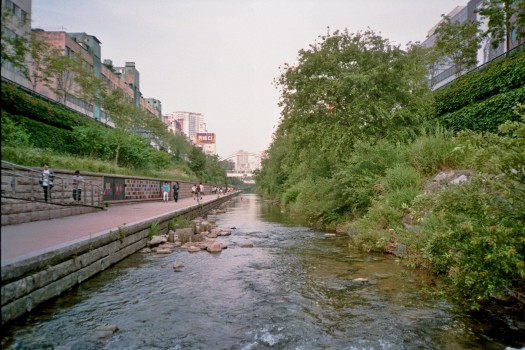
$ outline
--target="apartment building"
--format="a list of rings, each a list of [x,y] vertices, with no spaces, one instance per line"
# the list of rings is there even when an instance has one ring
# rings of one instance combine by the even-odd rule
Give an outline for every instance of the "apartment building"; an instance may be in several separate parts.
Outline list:
[[[31,0],[2,0],[2,5],[1,9],[2,17],[2,33],[5,37],[14,39],[20,37],[26,37],[30,35],[31,31]],[[5,79],[14,82],[27,88],[32,88],[30,83],[11,62],[3,59],[1,65],[1,76]]]
[[[485,38],[478,52],[477,58],[478,62],[476,66],[480,66],[489,62],[495,58],[502,55],[507,51],[507,46],[509,50],[523,44],[524,40],[517,37],[517,32],[513,32],[511,36],[509,44],[505,41],[499,44],[497,48],[492,47],[490,38]],[[483,0],[470,0],[465,6],[458,6],[446,15],[453,21],[461,23],[468,21],[476,21],[480,23],[480,29],[486,32],[488,19],[481,17],[478,11],[482,5]],[[437,64],[429,74],[430,85],[433,90],[437,89],[447,84],[455,79],[455,68],[451,61],[445,61]],[[422,46],[427,47],[431,47],[435,45],[436,37],[435,32],[441,21],[428,31],[425,41],[423,41]]]
[[[208,132],[204,118],[204,116],[200,113],[182,111],[179,111],[164,115],[162,120],[167,127],[169,131],[175,134],[179,133],[184,134],[191,143],[202,148],[204,153],[208,155],[216,155],[216,134]]]
[[[130,103],[157,118],[162,117],[161,102],[155,99],[145,99],[140,90],[140,74],[136,67],[134,62],[126,62],[124,67],[113,67],[112,62],[106,59],[102,64],[101,55],[101,42],[94,36],[84,33],[67,33],[63,31],[46,31],[39,29],[31,29],[31,14],[32,0],[2,0],[2,15],[7,14],[6,20],[2,22],[3,35],[13,38],[20,37],[28,38],[32,34],[48,43],[52,47],[57,49],[69,58],[80,57],[84,65],[98,78],[103,79],[109,89],[118,89],[122,91]],[[99,105],[82,98],[81,90],[70,76],[66,83],[66,77],[59,81],[55,78],[51,79],[51,84],[37,83],[35,87],[18,71],[10,61],[2,60],[2,78],[13,82],[26,88],[33,90],[37,93],[52,100],[59,102],[76,111],[112,126],[115,126]]]

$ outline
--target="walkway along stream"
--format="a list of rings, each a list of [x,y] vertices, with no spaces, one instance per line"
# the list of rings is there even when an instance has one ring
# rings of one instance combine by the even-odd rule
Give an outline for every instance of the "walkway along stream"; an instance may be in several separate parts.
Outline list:
[[[85,350],[202,349],[374,349],[396,350],[401,349],[476,349],[503,350],[507,347],[519,348],[525,345],[525,330],[486,315],[455,312],[446,301],[432,297],[425,292],[427,284],[424,277],[411,270],[405,270],[391,255],[362,253],[349,246],[348,237],[331,235],[304,227],[258,196],[242,194],[225,203],[226,212],[207,216],[207,220],[216,224],[219,229],[231,230],[231,235],[216,238],[228,247],[219,253],[200,252],[192,253],[180,248],[168,255],[149,253],[135,253],[2,328],[2,349],[81,349]],[[183,265],[177,272],[172,268],[177,262]]]

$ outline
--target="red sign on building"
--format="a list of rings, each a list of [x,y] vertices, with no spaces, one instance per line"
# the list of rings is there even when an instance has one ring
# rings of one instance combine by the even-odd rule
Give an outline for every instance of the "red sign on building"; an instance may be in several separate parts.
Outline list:
[[[197,133],[197,138],[196,143],[199,144],[214,144],[215,142],[215,133]]]

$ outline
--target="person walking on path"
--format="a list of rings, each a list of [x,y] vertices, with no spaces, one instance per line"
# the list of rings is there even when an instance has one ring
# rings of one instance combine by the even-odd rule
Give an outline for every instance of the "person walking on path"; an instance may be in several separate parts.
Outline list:
[[[44,194],[44,198],[47,203],[48,201],[48,197],[50,201],[51,199],[51,189],[53,188],[54,174],[53,170],[48,167],[48,164],[44,164],[43,169],[40,176],[39,184],[42,186]]]
[[[194,184],[191,189],[192,193],[192,196],[195,201],[196,198],[197,186]]]
[[[179,183],[177,180],[173,186],[173,197],[176,204],[178,201],[178,194],[180,186],[179,187]]]
[[[163,187],[163,200],[165,201],[169,201],[169,194],[170,186],[168,182],[164,182]]]
[[[204,194],[204,184],[203,186],[202,181],[199,185],[199,190],[200,198],[202,201]]]
[[[198,203],[200,203],[201,198],[202,199],[200,191],[200,186],[196,185],[196,190],[195,194],[197,202]]]
[[[84,180],[82,176],[80,176],[80,174],[79,170],[76,170],[72,180],[73,189],[73,193],[72,193],[74,201],[76,202],[80,202],[81,200],[81,193],[82,191],[81,186]]]

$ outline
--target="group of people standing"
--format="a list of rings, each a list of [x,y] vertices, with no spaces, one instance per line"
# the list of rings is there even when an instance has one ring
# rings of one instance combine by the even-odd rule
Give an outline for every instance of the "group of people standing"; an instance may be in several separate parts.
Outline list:
[[[49,168],[48,164],[44,164],[43,169],[40,174],[39,183],[43,190],[45,203],[51,200],[51,190],[54,186],[54,181],[55,175],[53,170]],[[81,201],[82,184],[84,180],[80,173],[77,169],[72,179],[72,187],[73,185],[72,194],[73,199],[76,203]]]

